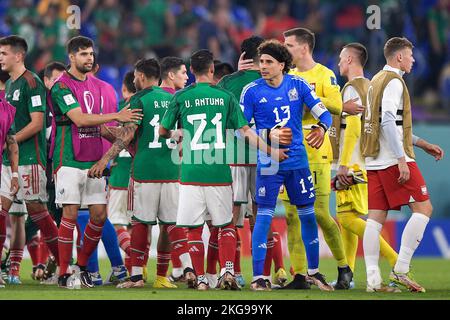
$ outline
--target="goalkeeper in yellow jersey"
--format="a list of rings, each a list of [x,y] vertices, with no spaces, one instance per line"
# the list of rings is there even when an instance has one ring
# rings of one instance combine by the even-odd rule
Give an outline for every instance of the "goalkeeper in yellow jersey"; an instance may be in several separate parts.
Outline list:
[[[334,117],[333,125],[330,129],[330,138],[333,149],[333,153],[337,166],[337,174],[332,183],[336,190],[337,218],[342,227],[342,237],[348,263],[352,271],[354,271],[356,254],[358,243],[358,238],[363,239],[366,222],[359,217],[368,213],[368,191],[366,183],[356,184],[354,180],[359,181],[358,177],[362,177],[363,181],[367,182],[367,174],[364,159],[361,154],[360,141],[362,126],[362,114],[352,115],[343,112],[341,117]],[[366,48],[361,43],[351,43],[343,47],[339,57],[339,67],[340,75],[349,79],[342,90],[343,101],[356,100],[357,103],[366,104],[367,94],[370,81],[364,77],[363,68],[367,61],[368,57]],[[396,264],[397,254],[384,239],[380,236],[380,253],[386,257],[392,268]],[[355,180],[352,175],[357,175]]]
[[[330,215],[329,206],[331,171],[331,164],[333,157],[329,138],[327,134],[325,140],[320,149],[314,149],[305,144],[316,193],[316,199],[314,207],[317,221],[323,232],[326,241],[338,263],[338,285],[335,289],[348,289],[353,275],[347,261],[340,231],[338,225]],[[285,44],[292,56],[295,67],[290,73],[304,78],[315,90],[316,94],[331,113],[340,117],[343,108],[341,95],[334,73],[326,67],[314,61],[312,55],[315,43],[315,35],[307,29],[301,28],[296,28],[284,32]],[[284,288],[289,289],[308,289],[306,270],[306,258],[304,246],[300,232],[300,223],[295,206],[290,205],[286,192],[280,192],[280,196],[286,209],[286,216],[288,228],[288,247],[295,276],[293,281]],[[311,127],[316,121],[309,111],[305,111],[303,119],[304,136],[306,137]],[[347,105],[355,107],[351,102]]]

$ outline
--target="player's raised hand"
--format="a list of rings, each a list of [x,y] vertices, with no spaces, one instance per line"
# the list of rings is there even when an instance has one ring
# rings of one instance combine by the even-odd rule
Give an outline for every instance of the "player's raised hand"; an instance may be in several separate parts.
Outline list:
[[[403,158],[401,161],[400,159],[398,163],[399,175],[398,180],[399,184],[403,184],[407,182],[410,178],[410,171],[407,163],[405,159]]]
[[[355,99],[351,99],[343,103],[343,112],[345,112],[351,115],[356,115],[360,113],[364,112],[365,108],[364,106],[357,103],[356,103],[359,99],[357,98],[353,98]]]
[[[93,178],[101,178],[106,167],[108,162],[106,162],[102,159],[101,159],[90,168],[88,172],[88,177]]]
[[[313,126],[313,127],[310,133],[306,136],[306,140],[308,144],[309,145],[313,148],[319,149],[322,145],[324,141],[325,134],[325,130],[322,127],[318,126]]]
[[[436,161],[437,161],[441,160],[444,156],[444,150],[439,146],[434,144],[426,143],[422,148],[423,150],[434,157]]]
[[[272,143],[272,144],[277,143],[283,145],[287,145],[291,144],[292,140],[292,132],[291,128],[285,127],[281,128],[277,128],[270,131],[270,139]]]
[[[245,52],[243,52],[240,56],[238,63],[238,69],[239,71],[244,70],[248,70],[252,68],[253,66],[253,59],[244,59]]]
[[[132,122],[141,120],[143,116],[142,111],[142,109],[130,109],[129,105],[122,109],[117,113],[118,117],[117,116],[117,121],[124,122]]]

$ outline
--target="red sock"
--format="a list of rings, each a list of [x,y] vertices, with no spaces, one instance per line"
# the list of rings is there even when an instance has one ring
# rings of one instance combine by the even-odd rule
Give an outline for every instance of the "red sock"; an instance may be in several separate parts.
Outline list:
[[[84,235],[82,235],[80,227],[78,223],[76,223],[77,237],[76,241],[76,245],[77,257],[80,256],[81,252],[81,247],[82,247],[81,243],[82,237]]]
[[[128,271],[129,275],[131,275],[131,270],[132,272],[131,268],[132,266],[131,261],[131,257],[129,255],[125,255],[125,259],[124,260],[125,266]]]
[[[3,248],[6,238],[6,220],[8,213],[8,211],[2,209],[0,212],[0,250],[3,250]],[[1,258],[0,260],[0,267],[1,265]]]
[[[130,255],[130,251],[131,237],[127,230],[125,228],[121,228],[121,229],[116,230],[116,232],[120,248],[128,255]]]
[[[221,269],[231,265],[234,271],[234,264],[236,248],[236,229],[233,223],[231,223],[226,226],[219,229],[218,241],[219,245],[219,260]]]
[[[212,226],[211,228],[210,226],[210,236],[208,245],[207,260],[207,273],[211,274],[215,274],[217,273],[217,269],[216,268],[219,258],[219,245],[218,240],[219,228],[217,227]]]
[[[39,264],[46,264],[49,254],[49,250],[43,238],[44,237],[40,237],[39,246]]]
[[[87,266],[88,260],[91,255],[97,247],[102,235],[102,233],[104,222],[96,224],[90,218],[85,230],[83,238],[83,243],[80,254],[77,260],[77,264],[80,266]]]
[[[37,224],[41,232],[41,235],[44,239],[50,251],[55,258],[57,263],[59,262],[58,247],[58,229],[55,224],[53,219],[46,209],[45,211],[39,212],[30,213],[30,216],[33,222]]]
[[[199,227],[188,229],[188,241],[189,251],[194,269],[198,277],[205,274],[204,267],[204,246],[203,242],[202,237],[203,226]]]
[[[280,233],[274,230],[273,233],[274,248],[273,249],[273,259],[275,266],[275,271],[277,271],[281,268],[285,269],[284,268],[283,258],[282,249],[282,245]]]
[[[241,272],[241,262],[240,264],[241,256],[241,239],[239,233],[239,232],[236,228],[236,250],[234,266],[235,274],[240,274]]]
[[[175,225],[168,225],[167,230],[171,244],[171,254],[172,264],[173,268],[182,268],[182,264],[180,258],[179,260],[180,255],[184,254],[189,252],[187,234],[186,228],[178,227]]]
[[[63,275],[68,272],[68,268],[71,260],[72,255],[73,241],[73,232],[75,228],[76,221],[68,218],[62,217],[61,222],[59,227],[58,238],[58,244],[59,258],[60,270],[59,274]]]
[[[20,267],[23,256],[23,249],[10,248],[10,267],[9,274],[13,276],[19,276],[20,272]]]
[[[171,257],[170,252],[160,251],[158,251],[157,254],[157,275],[160,276],[165,277],[167,274],[168,269]]]
[[[267,250],[264,267],[263,275],[266,276],[270,276],[271,272],[271,268],[273,255],[274,242],[273,238],[269,238],[267,242]]]
[[[145,266],[144,261],[147,250],[146,251],[148,240],[148,225],[134,221],[133,222],[131,237],[131,244],[130,248],[131,258],[131,266],[141,267]]]
[[[38,234],[35,234],[26,245],[31,258],[33,267],[37,266],[39,263],[39,238]]]

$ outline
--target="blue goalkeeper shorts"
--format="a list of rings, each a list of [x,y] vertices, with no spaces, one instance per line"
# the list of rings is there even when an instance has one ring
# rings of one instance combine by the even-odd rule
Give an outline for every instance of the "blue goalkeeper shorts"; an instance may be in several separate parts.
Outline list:
[[[300,206],[304,206],[315,203],[315,194],[312,175],[308,167],[303,169],[287,170],[279,170],[275,175],[262,175],[259,169],[256,178],[256,203],[261,206],[271,207],[275,207],[280,188],[284,184],[286,190],[292,205]]]

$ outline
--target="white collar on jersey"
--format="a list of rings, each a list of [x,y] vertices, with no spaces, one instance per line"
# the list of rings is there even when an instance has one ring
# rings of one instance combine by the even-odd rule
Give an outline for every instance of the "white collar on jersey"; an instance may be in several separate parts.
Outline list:
[[[405,72],[400,70],[400,69],[395,68],[388,65],[385,65],[383,69],[384,70],[391,71],[397,73],[399,76],[404,77],[402,76],[406,73]]]

